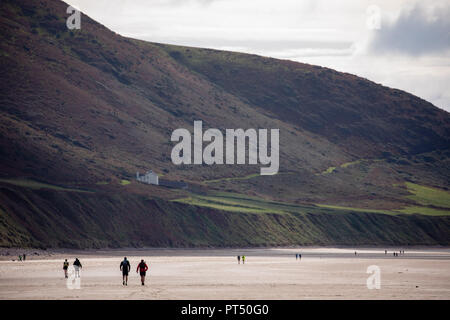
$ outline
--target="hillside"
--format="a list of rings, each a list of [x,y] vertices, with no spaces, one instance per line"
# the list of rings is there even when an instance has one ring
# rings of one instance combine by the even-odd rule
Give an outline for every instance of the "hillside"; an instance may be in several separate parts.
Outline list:
[[[66,4],[55,0],[35,1],[1,1],[0,8],[0,183],[1,245],[70,246],[76,247],[146,245],[193,246],[197,245],[354,244],[400,243],[411,244],[445,244],[449,243],[450,119],[448,113],[409,93],[385,87],[362,78],[322,67],[246,54],[145,42],[120,36],[83,14],[81,30],[66,29]],[[202,120],[205,128],[280,128],[280,173],[273,176],[259,176],[259,165],[194,165],[176,166],[172,164],[170,135],[177,127],[192,130],[194,120]],[[143,172],[150,168],[167,179],[188,181],[190,190],[181,190],[143,185],[134,180],[136,171]],[[258,204],[249,204],[247,199],[232,202],[228,197],[217,199],[217,191],[257,198]],[[290,208],[284,211],[272,206],[271,202],[280,202]],[[249,229],[255,231],[244,236],[225,236]]]

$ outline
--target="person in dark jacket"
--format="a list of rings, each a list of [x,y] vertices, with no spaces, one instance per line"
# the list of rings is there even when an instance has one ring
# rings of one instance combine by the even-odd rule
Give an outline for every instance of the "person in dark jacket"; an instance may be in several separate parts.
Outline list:
[[[77,257],[73,263],[74,268],[75,272],[75,277],[80,277],[80,273],[79,272],[82,267],[82,265],[78,258]]]
[[[127,261],[127,257],[124,257],[124,259],[120,264],[120,270],[122,271],[123,279],[123,285],[127,285],[128,278],[128,274],[131,269],[131,266],[128,260]]]

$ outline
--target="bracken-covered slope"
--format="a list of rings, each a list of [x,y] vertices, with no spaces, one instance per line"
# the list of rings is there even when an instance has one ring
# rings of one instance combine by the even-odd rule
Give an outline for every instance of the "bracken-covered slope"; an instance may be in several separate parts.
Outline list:
[[[405,181],[447,189],[450,175],[449,155],[450,117],[448,113],[417,97],[402,91],[388,88],[359,77],[316,66],[239,53],[157,44],[122,37],[82,14],[81,30],[67,30],[66,3],[54,0],[36,1],[1,1],[0,8],[0,169],[2,229],[2,245],[38,244],[64,246],[64,227],[76,229],[88,239],[86,243],[77,240],[69,245],[169,245],[168,238],[177,245],[198,243],[231,244],[231,239],[205,237],[202,241],[175,240],[167,236],[171,223],[182,225],[183,218],[172,213],[159,240],[152,238],[141,224],[129,229],[141,235],[138,241],[119,240],[113,232],[100,236],[95,228],[105,222],[101,217],[110,211],[118,215],[126,207],[118,204],[138,198],[134,213],[142,219],[144,212],[164,212],[181,208],[183,204],[165,201],[190,196],[190,192],[206,194],[221,191],[233,192],[273,200],[312,205],[323,204],[347,207],[398,209],[419,204],[408,197]],[[202,120],[204,128],[280,128],[280,174],[270,177],[258,177],[259,165],[211,166],[204,165],[174,166],[170,159],[172,131],[178,128],[192,129],[194,120]],[[151,169],[168,179],[189,181],[192,187],[188,192],[141,185],[132,180],[137,170],[141,172]],[[59,215],[75,211],[84,194],[93,204],[98,196],[98,204],[90,211],[81,205],[79,214],[97,216],[89,230],[82,229],[83,223],[70,217],[63,225],[44,228],[37,212],[48,215],[48,221],[58,220]],[[319,231],[309,238],[274,238],[270,241],[256,241],[251,235],[235,244],[270,243],[319,243],[322,238],[329,244],[338,238],[322,236]],[[42,194],[35,185],[37,180],[55,189]],[[425,237],[424,243],[445,243],[442,231],[436,239]],[[425,204],[429,210],[449,211],[445,205]],[[158,199],[147,209],[139,197]],[[269,220],[257,225],[261,233],[276,220]],[[60,236],[39,235],[39,227],[54,232]],[[81,188],[87,192],[61,190],[59,186]],[[448,219],[443,217],[444,224],[439,227],[448,232]],[[81,197],[78,201],[71,201],[68,192]],[[55,202],[44,202],[44,198],[51,195]],[[192,206],[186,206],[186,212],[195,211]],[[284,231],[272,228],[273,235]],[[407,233],[416,234],[415,225]],[[155,203],[165,203],[163,210]],[[70,206],[63,211],[63,203]]]

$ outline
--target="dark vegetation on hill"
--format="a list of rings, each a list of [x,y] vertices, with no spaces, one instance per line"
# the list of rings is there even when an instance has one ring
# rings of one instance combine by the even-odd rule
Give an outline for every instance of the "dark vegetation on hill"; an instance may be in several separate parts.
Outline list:
[[[191,206],[159,199],[153,199],[133,194],[88,193],[48,190],[31,191],[19,188],[1,187],[0,197],[2,208],[0,226],[0,246],[62,247],[67,248],[91,248],[143,246],[168,247],[212,247],[302,245],[444,245],[449,243],[448,234],[450,220],[446,217],[430,217],[418,215],[406,216],[397,216],[361,212],[341,214],[330,211],[294,213],[264,213],[228,212],[205,207]]]
[[[449,244],[448,192],[450,173],[449,153],[450,115],[426,101],[402,91],[388,88],[359,77],[312,65],[245,54],[151,43],[122,37],[82,14],[81,30],[66,29],[66,3],[54,0],[37,1],[21,0],[0,2],[0,246],[52,246],[85,247],[141,245],[157,246],[319,244]],[[259,166],[174,166],[170,159],[170,134],[177,128],[192,128],[194,120],[203,120],[204,128],[280,128],[280,174],[269,177],[258,176]],[[218,191],[256,197],[262,201],[275,201],[304,205],[308,208],[280,215],[266,209],[256,214],[241,204],[214,200],[211,194]],[[132,180],[136,172],[151,169],[171,180],[189,181],[190,191],[145,186]],[[199,194],[210,198],[196,198],[195,202],[170,200],[188,198]],[[327,210],[319,209],[316,204],[330,205]],[[392,212],[414,213],[410,215],[391,215]],[[438,200],[433,190],[440,190]]]

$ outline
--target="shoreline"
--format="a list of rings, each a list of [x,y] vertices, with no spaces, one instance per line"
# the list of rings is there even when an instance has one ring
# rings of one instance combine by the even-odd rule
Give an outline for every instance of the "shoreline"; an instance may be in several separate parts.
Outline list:
[[[317,257],[324,255],[331,257],[355,257],[354,252],[357,252],[357,258],[369,258],[373,257],[392,258],[392,252],[396,252],[400,250],[405,250],[407,254],[396,258],[406,258],[410,257],[419,258],[425,253],[428,258],[435,257],[441,258],[450,254],[450,246],[285,246],[281,247],[222,247],[216,248],[210,247],[202,248],[196,247],[192,248],[154,247],[132,248],[107,248],[91,249],[54,248],[42,249],[18,248],[0,248],[0,261],[15,261],[19,262],[19,255],[26,254],[26,261],[33,260],[44,260],[66,256],[75,257],[106,257],[137,256],[141,254],[147,256],[216,256],[231,256],[244,254],[255,256],[290,256],[301,252],[304,256]],[[383,253],[386,249],[388,254]]]

